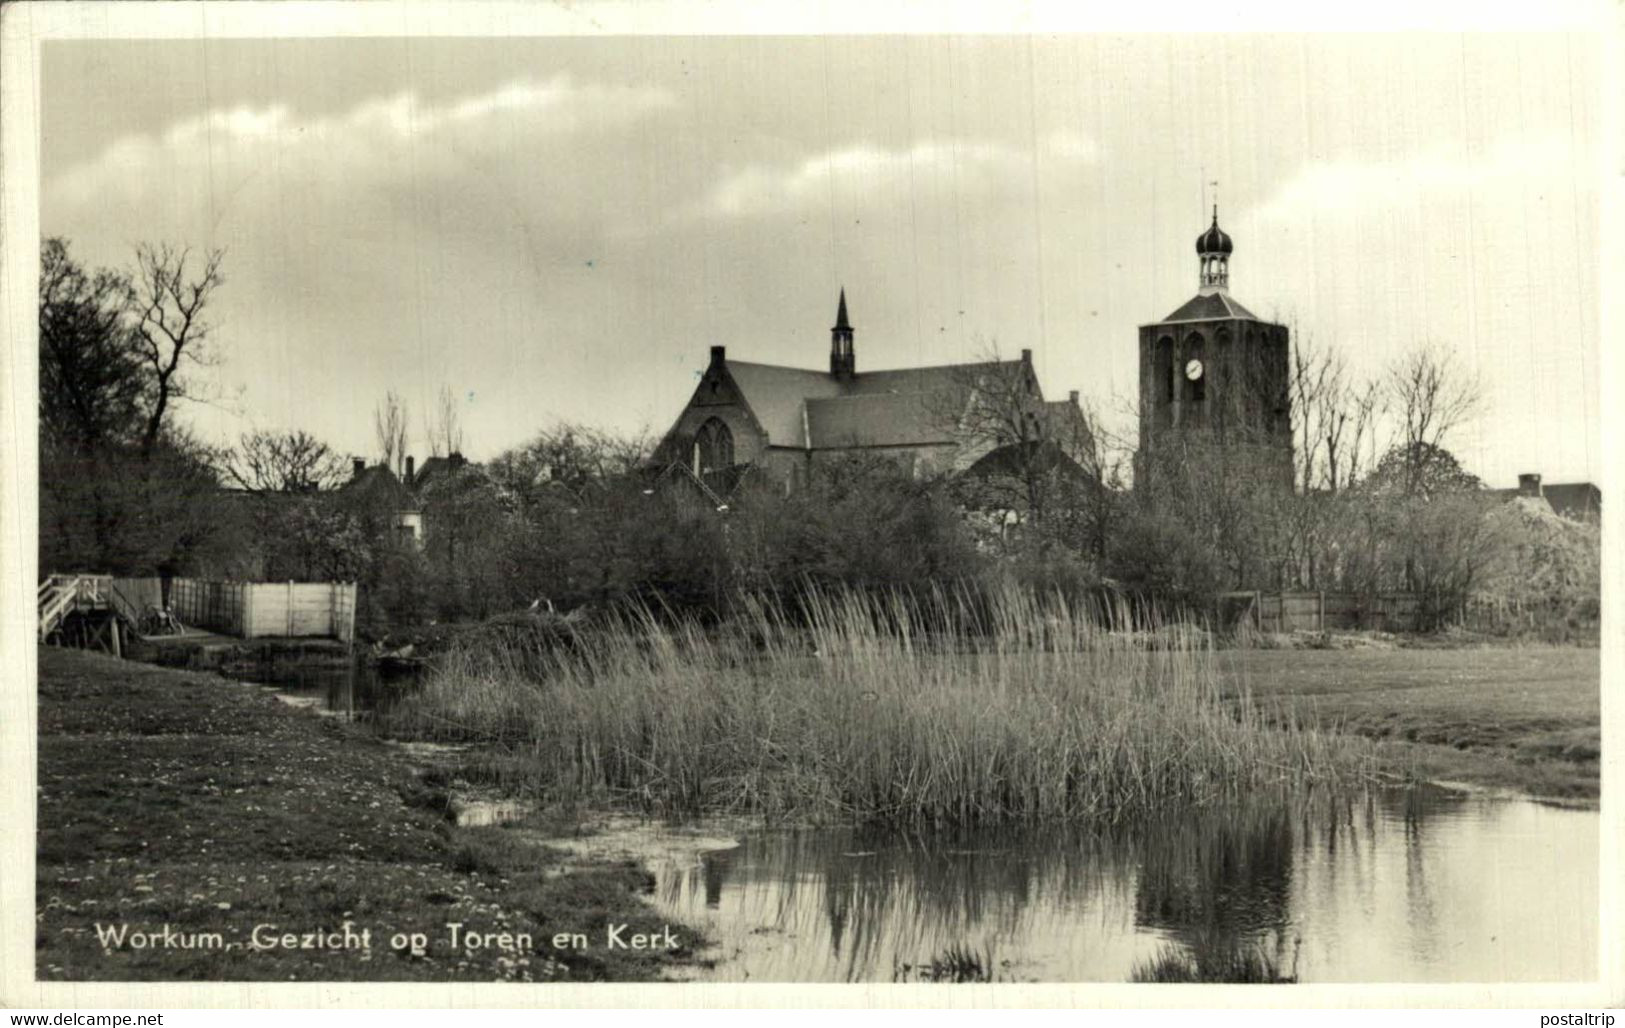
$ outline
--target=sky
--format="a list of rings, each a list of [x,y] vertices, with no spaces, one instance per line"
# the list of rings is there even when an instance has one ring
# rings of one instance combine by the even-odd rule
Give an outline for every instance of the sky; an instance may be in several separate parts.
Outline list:
[[[213,306],[219,363],[205,372],[214,399],[182,414],[208,440],[227,443],[252,428],[309,430],[342,453],[375,456],[371,411],[394,388],[414,415],[412,451],[428,454],[421,423],[443,385],[457,398],[469,457],[484,460],[560,421],[662,434],[686,402],[713,344],[737,359],[825,368],[838,291],[846,288],[860,370],[950,362],[1029,348],[1049,397],[1075,389],[1115,419],[1137,388],[1137,325],[1161,319],[1197,291],[1195,244],[1214,202],[1236,245],[1229,276],[1234,297],[1371,375],[1418,344],[1446,350],[1482,384],[1485,411],[1450,446],[1492,486],[1534,470],[1551,482],[1600,478],[1598,359],[1600,54],[1584,36],[1498,33],[314,39],[51,41],[42,45],[40,229],[90,265],[127,265],[141,240],[226,249],[225,282]]]

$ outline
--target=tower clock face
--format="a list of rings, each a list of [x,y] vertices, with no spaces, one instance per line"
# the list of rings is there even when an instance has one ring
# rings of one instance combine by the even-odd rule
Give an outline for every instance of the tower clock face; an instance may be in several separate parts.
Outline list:
[[[1194,382],[1200,379],[1204,373],[1204,367],[1202,362],[1198,359],[1193,358],[1186,363],[1185,370],[1185,375],[1187,379]]]

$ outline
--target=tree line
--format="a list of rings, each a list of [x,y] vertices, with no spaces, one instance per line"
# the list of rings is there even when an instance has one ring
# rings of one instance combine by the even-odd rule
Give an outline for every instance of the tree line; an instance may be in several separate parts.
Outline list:
[[[1298,345],[1289,365],[1292,486],[1282,489],[1261,449],[1233,436],[1221,447],[1195,440],[1140,457],[1091,405],[1040,404],[1026,364],[990,358],[973,366],[951,408],[974,467],[909,467],[879,456],[821,455],[794,490],[754,469],[735,469],[724,484],[653,464],[651,439],[557,424],[481,465],[446,461],[432,480],[405,483],[412,418],[398,393],[388,392],[374,411],[376,475],[357,475],[350,461],[305,431],[247,431],[232,447],[205,446],[175,417],[181,404],[210,401],[197,372],[221,359],[209,305],[225,282],[223,253],[140,245],[128,269],[85,269],[57,238],[42,247],[40,302],[41,569],[360,582],[376,629],[545,605],[559,609],[630,597],[717,612],[742,591],[793,591],[811,583],[880,588],[1009,581],[1075,593],[1129,595],[1205,612],[1222,592],[1241,589],[1409,590],[1423,595],[1430,621],[1448,620],[1514,556],[1542,551],[1492,512],[1497,502],[1447,448],[1482,404],[1475,380],[1438,351],[1420,347],[1374,376],[1358,379],[1337,349]],[[444,388],[420,430],[430,456],[459,455],[465,443],[453,393]],[[1567,610],[1594,593],[1583,544],[1574,569],[1552,577],[1546,605]],[[398,526],[403,504],[420,510],[425,528],[420,546],[403,539]]]

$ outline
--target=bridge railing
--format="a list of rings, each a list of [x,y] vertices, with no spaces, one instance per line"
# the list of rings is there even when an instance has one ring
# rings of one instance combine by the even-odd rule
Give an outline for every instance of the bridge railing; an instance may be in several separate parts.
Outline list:
[[[57,628],[63,617],[76,605],[81,585],[81,576],[63,575],[50,575],[39,589],[39,639],[44,640]]]

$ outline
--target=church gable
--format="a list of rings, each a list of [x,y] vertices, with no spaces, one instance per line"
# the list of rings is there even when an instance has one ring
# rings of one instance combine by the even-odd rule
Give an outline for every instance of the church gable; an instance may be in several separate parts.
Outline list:
[[[750,405],[745,391],[730,370],[722,347],[713,347],[711,360],[684,409],[655,452],[662,463],[681,463],[692,467],[696,474],[753,461],[770,444],[769,433]]]

